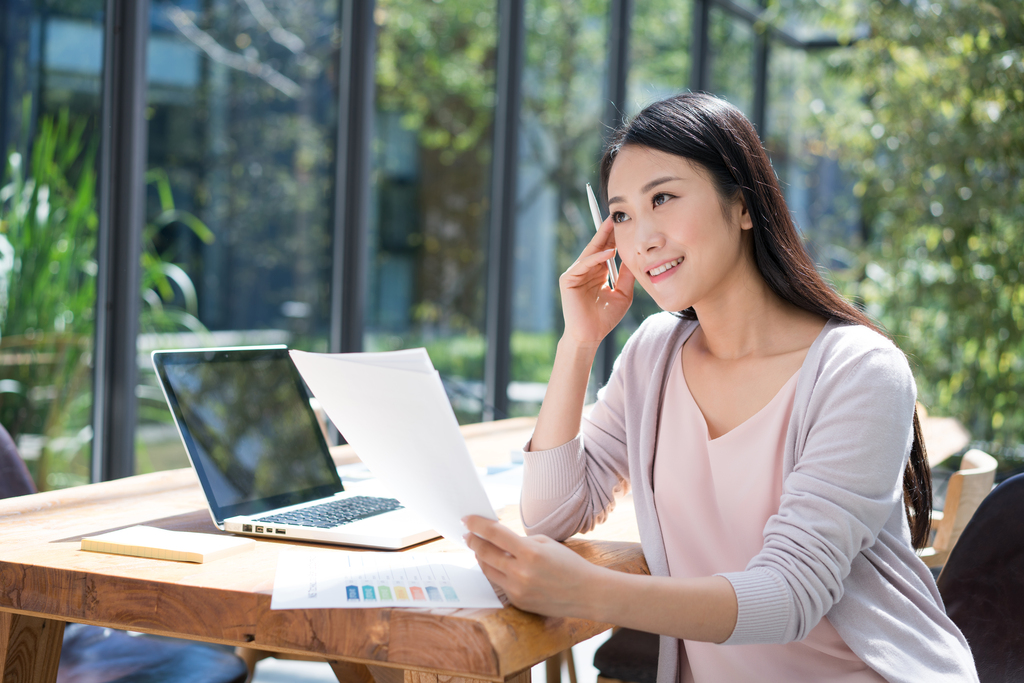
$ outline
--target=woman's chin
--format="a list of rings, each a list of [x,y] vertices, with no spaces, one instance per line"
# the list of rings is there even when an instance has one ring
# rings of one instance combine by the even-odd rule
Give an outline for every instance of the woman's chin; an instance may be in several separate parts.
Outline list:
[[[681,297],[672,297],[658,296],[648,290],[648,293],[661,310],[669,312],[677,312],[685,310],[691,307],[692,303]]]

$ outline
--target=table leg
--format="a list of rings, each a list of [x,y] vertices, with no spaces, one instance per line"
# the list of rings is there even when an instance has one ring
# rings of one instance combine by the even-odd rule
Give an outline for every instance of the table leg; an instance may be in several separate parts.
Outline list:
[[[546,677],[547,683],[562,683],[562,665],[564,661],[567,665],[567,670],[569,679],[569,683],[577,683],[572,649],[569,648],[546,660]]]
[[[339,683],[376,683],[368,667],[362,664],[342,661],[328,661]]]
[[[547,659],[545,665],[546,679],[547,683],[561,683],[561,674],[562,652],[556,655]]]
[[[56,681],[65,624],[60,621],[5,612],[0,612],[0,683],[52,683]]]
[[[487,683],[481,679],[454,676],[411,670],[406,670],[375,666],[368,667],[376,683]],[[531,683],[531,669],[527,668],[522,671],[507,677],[504,683]]]

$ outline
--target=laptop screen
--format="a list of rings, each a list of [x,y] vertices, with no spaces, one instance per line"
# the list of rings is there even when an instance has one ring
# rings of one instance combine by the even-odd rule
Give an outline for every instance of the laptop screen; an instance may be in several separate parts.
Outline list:
[[[254,514],[332,495],[343,488],[310,404],[306,388],[288,355],[286,346],[163,352],[153,353],[154,362],[193,464],[218,523],[229,516]]]

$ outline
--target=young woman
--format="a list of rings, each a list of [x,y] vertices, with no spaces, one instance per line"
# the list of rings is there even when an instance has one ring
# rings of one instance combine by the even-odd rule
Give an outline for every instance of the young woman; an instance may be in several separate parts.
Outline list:
[[[658,681],[969,681],[978,679],[967,642],[946,615],[930,573],[913,552],[927,537],[930,502],[928,470],[915,411],[916,386],[904,355],[857,310],[829,288],[802,247],[771,165],[752,126],[734,107],[709,95],[683,94],[648,107],[619,131],[602,160],[602,184],[611,215],[560,282],[565,323],[546,396],[527,452],[521,508],[527,539],[480,517],[467,518],[468,540],[487,576],[524,610],[555,616],[576,616],[662,634]],[[643,548],[652,576],[628,575],[596,567],[554,541],[594,528],[614,504],[614,493],[631,484]],[[630,304],[635,281],[667,312],[649,317],[627,343],[589,416],[581,421],[585,390],[597,346],[621,319]],[[622,263],[616,288],[606,286],[606,263],[618,250]]]

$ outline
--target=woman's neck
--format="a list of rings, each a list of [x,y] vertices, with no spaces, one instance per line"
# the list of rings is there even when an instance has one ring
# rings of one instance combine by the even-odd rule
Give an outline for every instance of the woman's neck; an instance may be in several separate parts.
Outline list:
[[[694,306],[700,325],[703,345],[708,353],[721,360],[736,360],[749,357],[769,356],[808,346],[817,335],[825,321],[819,316],[789,303],[774,293],[754,267],[752,273],[737,273],[738,277],[712,300],[702,302]]]

